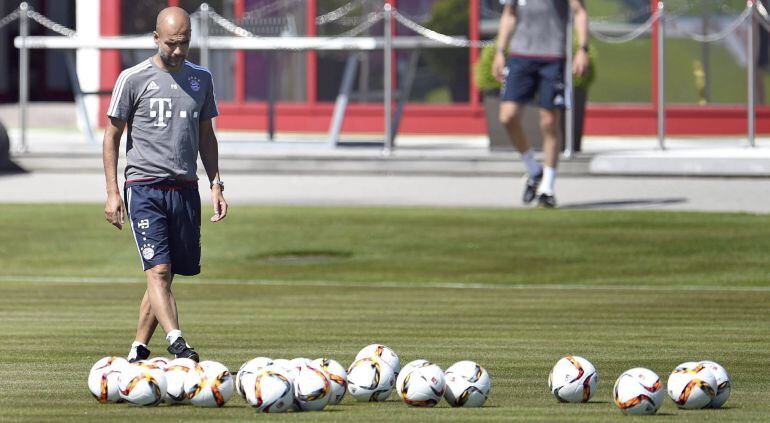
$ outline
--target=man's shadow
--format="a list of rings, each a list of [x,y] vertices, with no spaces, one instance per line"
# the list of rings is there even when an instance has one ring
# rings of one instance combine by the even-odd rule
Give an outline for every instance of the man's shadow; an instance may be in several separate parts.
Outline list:
[[[669,205],[682,204],[688,202],[687,198],[676,197],[678,198],[662,198],[640,199],[607,200],[581,203],[572,203],[560,205],[559,208],[564,209],[597,209],[620,208],[639,208],[663,206]]]
[[[26,173],[28,172],[12,161],[10,157],[10,140],[6,130],[1,121],[0,123],[0,176],[9,175],[14,175],[22,173]]]

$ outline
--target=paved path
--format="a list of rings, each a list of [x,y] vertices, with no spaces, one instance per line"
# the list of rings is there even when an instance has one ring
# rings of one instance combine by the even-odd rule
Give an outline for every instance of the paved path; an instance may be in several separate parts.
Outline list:
[[[356,176],[300,175],[244,175],[226,176],[226,197],[235,207],[239,204],[345,205],[424,206],[455,207],[520,207],[521,179],[506,177],[444,177],[360,175]],[[770,213],[770,180],[761,178],[685,178],[564,176],[557,180],[557,198],[562,208],[579,209],[646,209]],[[105,200],[103,176],[98,173],[45,173],[0,175],[0,203],[33,203],[50,202],[101,203]],[[203,186],[201,191],[206,202],[208,187]]]

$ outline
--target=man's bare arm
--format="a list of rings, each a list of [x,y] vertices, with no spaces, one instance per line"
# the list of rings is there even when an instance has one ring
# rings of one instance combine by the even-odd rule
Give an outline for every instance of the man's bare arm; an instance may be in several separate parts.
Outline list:
[[[498,81],[502,82],[504,78],[505,56],[505,52],[516,27],[516,10],[512,5],[508,4],[505,6],[500,19],[496,43],[496,52],[492,70],[493,75]]]
[[[570,0],[570,6],[572,10],[574,27],[577,34],[579,48],[573,61],[573,73],[577,75],[582,76],[587,70],[589,61],[588,54],[582,47],[587,47],[589,39],[589,17],[584,4],[584,0]]]
[[[121,230],[125,221],[124,212],[124,205],[120,195],[120,191],[117,178],[117,167],[121,137],[125,128],[126,122],[116,118],[110,118],[103,140],[103,162],[106,186],[107,198],[104,211],[106,220]]]
[[[201,160],[208,177],[208,181],[219,181],[220,179],[218,164],[218,142],[213,127],[211,119],[200,121],[199,128],[200,143],[199,147]],[[221,185],[214,184],[212,187],[212,203],[214,207],[215,215],[210,219],[213,223],[226,218],[228,206],[223,195]]]

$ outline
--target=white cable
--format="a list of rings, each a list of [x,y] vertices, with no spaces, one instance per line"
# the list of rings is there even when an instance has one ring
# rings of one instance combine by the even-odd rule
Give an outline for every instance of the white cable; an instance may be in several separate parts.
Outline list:
[[[658,19],[660,13],[656,12],[650,16],[646,22],[630,32],[624,35],[616,37],[607,35],[593,29],[589,29],[592,36],[600,41],[611,44],[617,44],[629,42],[638,38],[647,33]]]
[[[756,2],[756,14],[758,18],[757,22],[764,27],[766,31],[770,32],[770,17],[767,10],[761,2]]]
[[[245,19],[259,18],[265,15],[270,14],[276,11],[283,9],[287,9],[297,3],[305,0],[283,0],[281,1],[277,1],[268,4],[260,8],[248,12],[242,17]]]
[[[237,36],[244,37],[253,37],[256,35],[251,32],[239,26],[225,18],[216,13],[212,8],[209,8],[208,13],[214,23],[229,32]]]
[[[703,43],[713,43],[722,40],[726,38],[740,27],[749,17],[752,11],[747,7],[739,17],[728,25],[725,29],[718,33],[709,35],[686,32],[683,33],[695,41]],[[681,17],[671,17],[677,19]]]
[[[43,15],[37,12],[32,10],[28,10],[27,13],[29,17],[37,22],[41,25],[61,35],[71,38],[77,36],[77,33],[73,30],[67,27],[57,23],[49,19]]]
[[[426,38],[448,45],[456,47],[484,47],[495,43],[495,40],[481,41],[473,41],[447,35],[431,30],[411,20],[400,13],[396,10],[393,10],[393,16],[398,22],[418,34]]]
[[[354,0],[332,11],[322,15],[316,17],[315,21],[317,25],[324,25],[338,20],[345,16],[354,10],[359,6],[367,2],[367,0]]]
[[[357,26],[341,34],[335,35],[331,37],[353,37],[358,35],[366,31],[370,28],[376,23],[383,19],[386,13],[383,12],[373,12],[368,15],[366,20]]]
[[[20,14],[20,13],[18,9],[12,12],[8,15],[1,19],[0,20],[0,28],[2,28],[7,25],[19,18]]]

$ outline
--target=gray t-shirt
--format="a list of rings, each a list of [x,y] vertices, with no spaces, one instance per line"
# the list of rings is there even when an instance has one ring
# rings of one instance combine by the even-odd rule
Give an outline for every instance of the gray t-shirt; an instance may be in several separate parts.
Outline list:
[[[569,0],[501,0],[501,4],[510,4],[515,10],[517,18],[516,27],[509,46],[509,54],[516,56],[550,59],[563,59],[566,55],[566,34],[569,16]]]
[[[169,72],[160,68],[150,58],[135,66],[123,71],[118,78],[114,88],[107,115],[127,122],[128,129],[126,151],[127,161],[125,176],[127,181],[155,178],[165,178],[183,181],[197,181],[197,161],[199,150],[199,122],[218,115],[211,73],[205,68],[186,61],[179,71]]]

